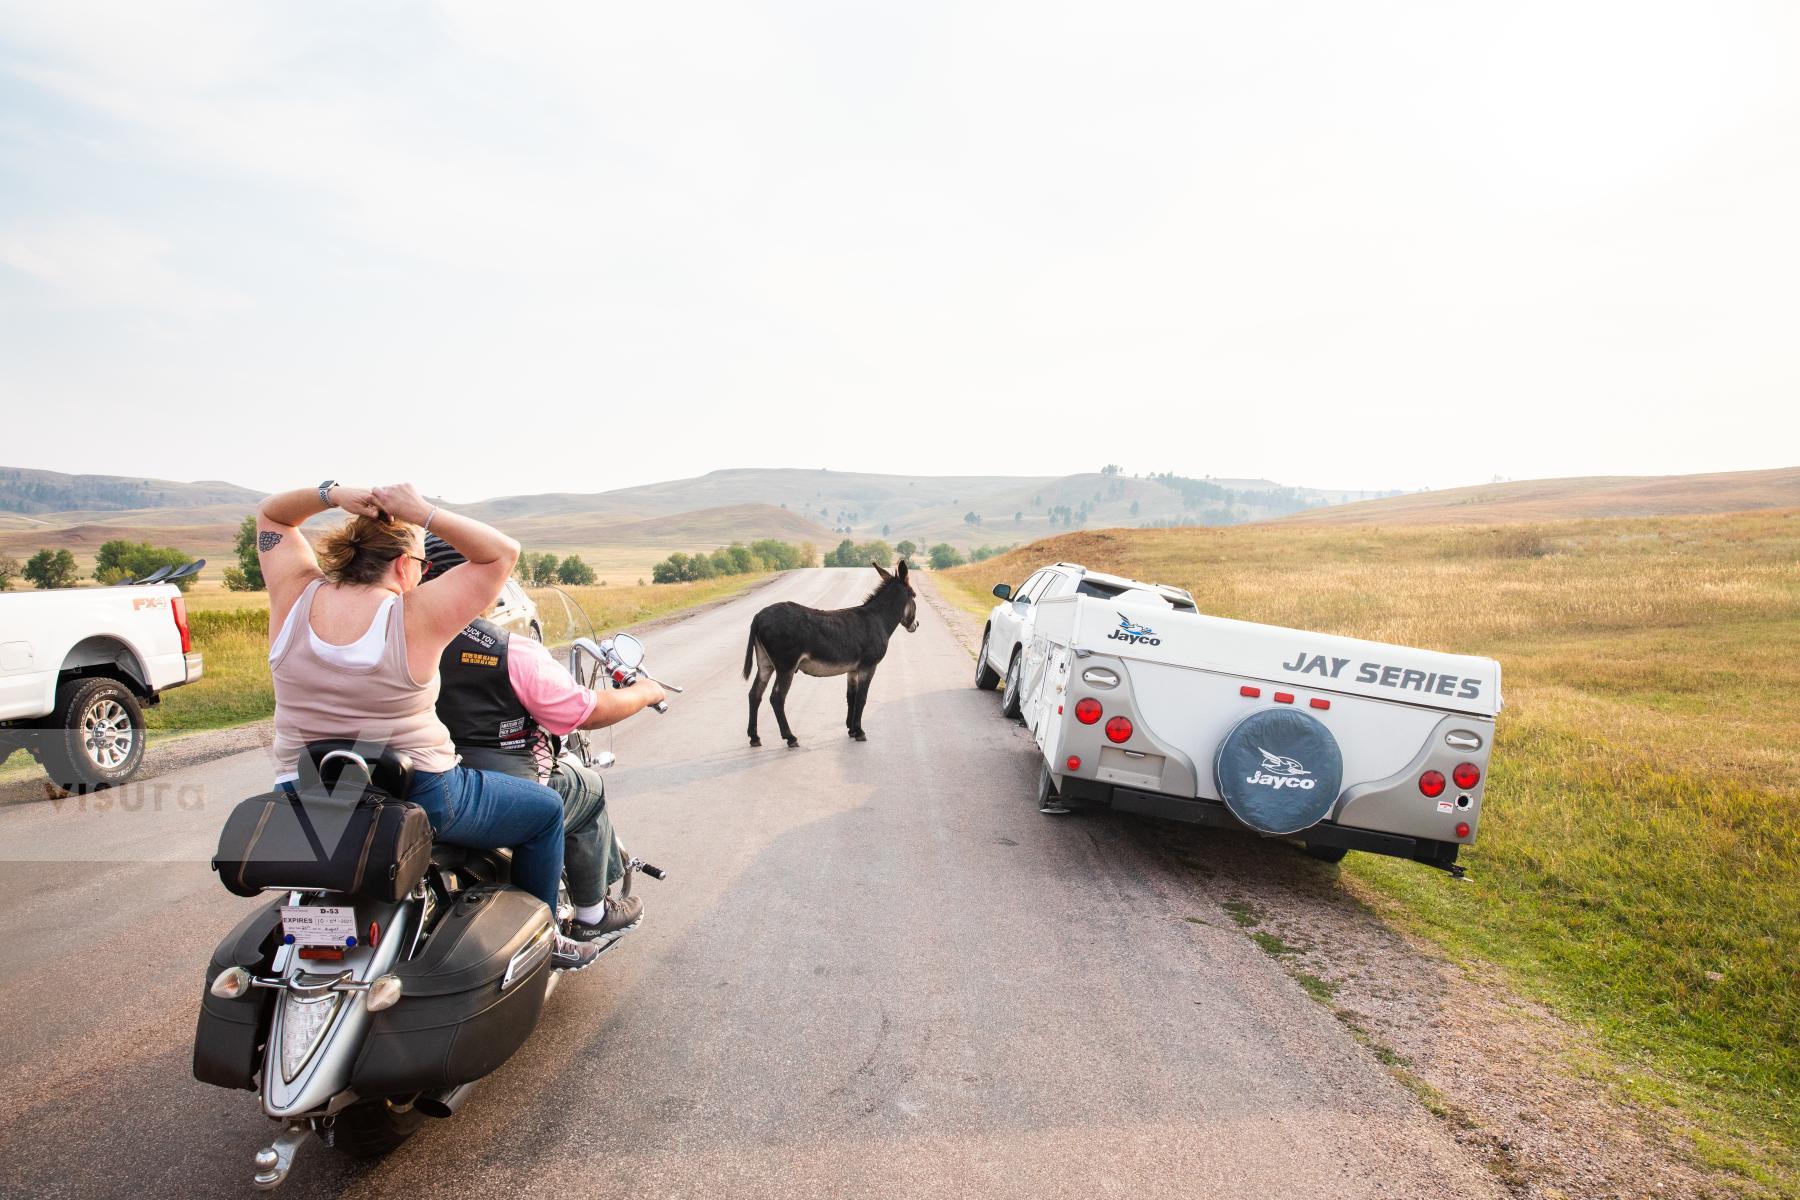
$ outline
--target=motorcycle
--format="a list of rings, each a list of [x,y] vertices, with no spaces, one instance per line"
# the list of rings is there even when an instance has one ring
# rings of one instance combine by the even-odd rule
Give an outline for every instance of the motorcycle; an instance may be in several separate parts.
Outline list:
[[[220,943],[208,968],[195,1040],[194,1074],[204,1082],[253,1092],[280,1132],[254,1156],[253,1186],[265,1191],[283,1184],[309,1137],[355,1157],[376,1158],[395,1149],[429,1120],[453,1116],[479,1079],[501,1066],[528,1038],[560,976],[550,966],[558,924],[574,912],[564,887],[556,913],[510,882],[510,853],[433,843],[422,810],[402,802],[412,778],[410,761],[389,751],[335,741],[307,747],[298,796],[278,792],[244,802],[228,823],[221,848],[237,822],[254,822],[248,845],[269,847],[262,863],[214,862],[235,892],[257,884],[273,898],[239,923]],[[570,671],[587,687],[628,687],[647,675],[643,644],[627,633],[597,640],[590,626],[566,647]],[[602,770],[616,759],[579,732],[564,739],[561,755]],[[626,897],[638,872],[661,880],[667,873],[618,847]],[[370,846],[399,847],[370,863]]]

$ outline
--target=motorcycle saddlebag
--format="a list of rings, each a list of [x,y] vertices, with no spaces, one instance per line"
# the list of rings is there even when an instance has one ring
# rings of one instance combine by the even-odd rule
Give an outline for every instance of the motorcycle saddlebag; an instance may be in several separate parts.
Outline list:
[[[371,901],[398,902],[415,888],[429,862],[432,832],[423,808],[370,787],[342,784],[332,791],[312,786],[294,794],[280,789],[240,802],[226,820],[212,864],[226,888],[237,895],[254,896],[266,889],[321,889]]]
[[[522,1045],[537,1024],[546,997],[555,924],[542,901],[514,887],[485,885],[463,891],[431,932],[417,957],[393,967],[402,982],[402,997],[392,1008],[376,1013],[352,1073],[351,1086],[362,1096],[373,1097],[447,1088],[476,1080],[498,1068]]]
[[[219,944],[206,971],[194,1044],[193,1073],[197,1080],[222,1087],[254,1090],[261,1059],[259,1048],[266,1042],[276,992],[268,989],[252,989],[248,995],[234,1000],[212,996],[210,986],[219,973],[233,966],[242,966],[253,974],[267,974],[280,940],[280,905],[283,899],[279,897],[249,913]]]

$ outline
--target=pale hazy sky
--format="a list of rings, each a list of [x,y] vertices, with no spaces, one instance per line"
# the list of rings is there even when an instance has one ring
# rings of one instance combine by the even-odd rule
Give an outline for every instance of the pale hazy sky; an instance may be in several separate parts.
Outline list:
[[[1410,488],[1546,475],[1724,470],[1800,463],[1800,7],[1791,3],[1265,2],[605,4],[53,3],[0,6],[0,464],[282,485],[406,477],[451,498],[617,486],[744,464],[926,473],[1061,473],[1118,461],[1129,470],[1260,476],[1309,485]]]

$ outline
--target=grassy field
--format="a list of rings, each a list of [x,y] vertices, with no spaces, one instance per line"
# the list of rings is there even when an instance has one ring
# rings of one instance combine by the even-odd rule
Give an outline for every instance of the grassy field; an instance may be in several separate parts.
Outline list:
[[[205,675],[199,682],[166,693],[161,704],[146,711],[146,723],[153,737],[225,727],[270,716],[273,710],[273,697],[267,662],[267,596],[263,593],[199,592],[190,597],[190,625],[196,647],[205,657]],[[598,586],[568,589],[602,633],[734,594],[764,576],[748,575],[682,584],[634,586]],[[531,590],[544,615],[546,641],[562,641],[558,616],[564,609],[551,591]]]
[[[1382,525],[1512,523],[1578,518],[1611,518],[1710,514],[1800,507],[1800,467],[1769,470],[1668,476],[1585,477],[1514,481],[1411,494],[1311,510],[1283,519],[1294,522],[1353,523]]]
[[[1499,658],[1505,690],[1479,844],[1464,856],[1476,884],[1461,888],[1416,865],[1360,854],[1345,860],[1344,878],[1386,915],[1458,952],[1506,966],[1521,989],[1589,1027],[1624,1064],[1634,1098],[1671,1106],[1688,1120],[1699,1157],[1800,1196],[1800,509],[1697,517],[1595,520],[1469,528],[1326,526],[1285,522],[1228,529],[1082,532],[939,576],[971,611],[987,611],[990,586],[1059,559],[1191,588],[1206,613]]]

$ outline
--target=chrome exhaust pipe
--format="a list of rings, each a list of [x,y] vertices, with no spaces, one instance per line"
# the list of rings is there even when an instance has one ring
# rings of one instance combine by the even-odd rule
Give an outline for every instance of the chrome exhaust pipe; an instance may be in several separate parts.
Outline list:
[[[440,1119],[448,1118],[458,1111],[473,1088],[474,1083],[466,1083],[456,1087],[432,1093],[423,1094],[413,1103],[416,1110],[429,1117]]]

